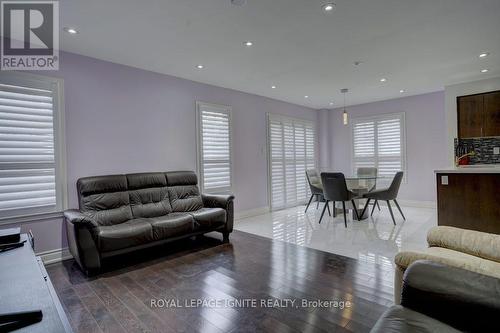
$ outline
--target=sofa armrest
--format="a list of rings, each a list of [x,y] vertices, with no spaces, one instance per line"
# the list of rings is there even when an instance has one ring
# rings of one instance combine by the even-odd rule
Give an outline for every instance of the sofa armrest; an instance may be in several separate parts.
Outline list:
[[[226,223],[225,228],[223,232],[226,235],[233,231],[234,217],[234,195],[220,195],[206,194],[202,194],[202,198],[204,207],[213,208],[221,208],[226,210]]]
[[[64,212],[64,217],[67,222],[79,227],[83,227],[93,228],[98,226],[98,224],[88,216],[84,214],[77,210],[71,209],[73,210],[68,210]]]
[[[95,240],[95,231],[98,227],[98,225],[94,220],[78,211],[79,210],[68,210],[64,212],[64,218],[66,226],[68,245],[70,251],[74,258],[87,275],[93,271],[98,270],[101,266],[101,258]]]
[[[485,259],[491,260],[496,262],[500,262],[500,235],[446,226],[438,226],[430,229],[427,235],[427,242],[430,247],[441,247],[465,253]]]
[[[406,307],[434,318],[460,330],[467,331],[487,331],[491,324],[496,322],[500,316],[500,280],[495,278],[470,271],[448,266],[430,261],[422,260],[416,262],[409,266],[404,275],[403,282],[401,304]]]
[[[234,195],[224,195],[206,194],[202,194],[202,198],[204,207],[215,208],[221,208],[226,209],[228,206],[230,202],[234,200]]]

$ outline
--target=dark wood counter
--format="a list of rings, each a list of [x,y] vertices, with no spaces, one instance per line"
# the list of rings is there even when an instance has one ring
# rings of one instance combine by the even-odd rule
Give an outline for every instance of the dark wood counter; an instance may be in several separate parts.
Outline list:
[[[456,172],[436,171],[437,189],[438,225],[451,226],[498,234],[500,234],[500,173],[469,170],[462,172]]]

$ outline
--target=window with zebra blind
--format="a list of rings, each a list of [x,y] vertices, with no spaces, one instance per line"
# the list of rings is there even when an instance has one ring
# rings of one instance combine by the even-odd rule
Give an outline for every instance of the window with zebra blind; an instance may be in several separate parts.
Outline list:
[[[351,123],[352,129],[352,162],[353,174],[360,167],[377,167],[379,177],[393,177],[396,172],[401,171],[406,171],[405,128],[405,117],[404,113],[399,113],[395,114],[388,114],[371,117],[353,118]]]
[[[210,193],[227,193],[232,191],[232,163],[231,120],[231,107],[198,102],[197,105],[198,149],[198,164],[201,189],[205,192]]]
[[[63,133],[63,112],[61,108],[62,81],[55,79],[21,73],[3,73],[0,77],[0,219],[14,217],[58,212],[64,209],[66,204]]]
[[[306,169],[312,169],[316,167],[315,153],[316,139],[314,123],[310,121],[271,114],[268,114],[268,156],[270,207],[274,210],[290,207],[305,203],[310,196],[310,192],[305,173]]]

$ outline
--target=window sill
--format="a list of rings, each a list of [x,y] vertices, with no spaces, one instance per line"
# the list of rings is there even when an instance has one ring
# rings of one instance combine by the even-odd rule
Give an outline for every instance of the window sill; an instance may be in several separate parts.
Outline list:
[[[48,213],[42,213],[29,215],[25,215],[8,217],[4,217],[0,218],[0,225],[20,224],[24,223],[37,222],[45,220],[55,219],[62,218],[63,216],[63,212],[52,212]]]

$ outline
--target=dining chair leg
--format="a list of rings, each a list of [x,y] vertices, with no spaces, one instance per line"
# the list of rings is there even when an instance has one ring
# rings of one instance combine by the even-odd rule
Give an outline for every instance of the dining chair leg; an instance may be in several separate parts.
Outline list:
[[[358,209],[354,200],[351,200],[352,206],[353,204],[353,209],[356,217],[358,221],[360,221],[360,217],[359,214]]]
[[[376,200],[376,204],[378,208],[379,212],[381,210],[380,207],[379,202],[378,204],[378,200]]]
[[[346,210],[345,203],[346,202],[342,201],[343,209],[343,213],[345,225],[346,229],[347,227],[347,223]]]
[[[325,204],[326,205],[328,212],[329,216],[332,216],[328,202],[327,200]]]
[[[328,201],[326,201],[326,203],[323,209],[320,217],[319,224],[320,224],[323,217],[326,209],[328,205]]]
[[[406,219],[401,209],[399,204],[395,198],[394,201],[397,207],[403,218],[403,220],[407,220]]]
[[[394,225],[396,225],[395,219],[394,216],[391,205],[390,206],[390,201],[388,200],[386,201],[391,215],[393,222]]]
[[[375,201],[373,205],[373,208],[372,208],[370,216],[373,216],[374,211],[376,206],[378,206],[378,201],[376,198]]]
[[[335,219],[336,215],[336,202],[334,201],[332,201],[333,205],[332,204],[333,212],[333,216]]]
[[[320,208],[319,207],[320,198],[321,198],[318,194],[316,197],[317,202],[317,206],[316,209]]]
[[[314,197],[314,194],[312,194],[305,209],[305,213],[306,213]]]
[[[366,211],[367,207],[368,207],[371,200],[371,198],[368,198],[366,203],[362,211],[361,217],[363,217]]]

